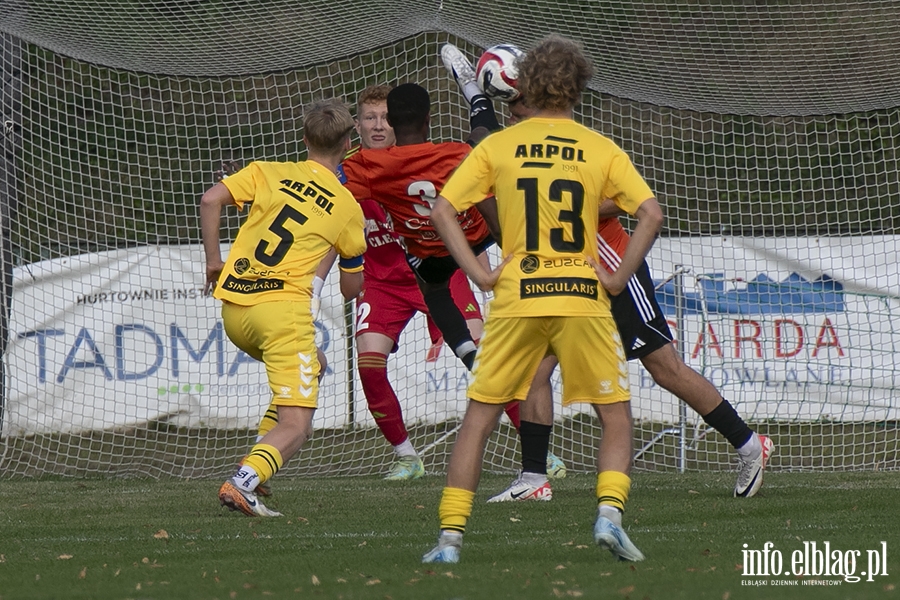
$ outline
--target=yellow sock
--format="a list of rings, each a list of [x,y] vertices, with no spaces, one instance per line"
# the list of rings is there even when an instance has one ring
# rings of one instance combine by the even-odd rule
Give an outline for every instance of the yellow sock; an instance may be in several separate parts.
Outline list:
[[[439,509],[440,526],[442,530],[449,530],[464,533],[468,518],[471,514],[475,493],[470,491],[458,488],[444,487]]]
[[[264,436],[276,426],[278,422],[278,414],[276,405],[274,403],[269,405],[268,409],[262,418],[259,424],[257,437],[257,441],[261,440]]]
[[[605,471],[599,473],[597,481],[596,493],[598,501],[598,505],[606,505],[614,507],[623,512],[627,501],[631,485],[631,481],[630,477],[623,473],[614,471]]]
[[[255,471],[259,478],[259,483],[263,483],[269,479],[280,469],[283,464],[283,459],[279,450],[273,446],[266,444],[256,444],[252,449],[248,456],[244,459],[243,464],[250,466]]]

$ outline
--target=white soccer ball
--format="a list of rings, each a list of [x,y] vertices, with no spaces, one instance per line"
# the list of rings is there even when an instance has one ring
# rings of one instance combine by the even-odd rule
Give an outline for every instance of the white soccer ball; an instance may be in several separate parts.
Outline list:
[[[487,49],[479,59],[476,68],[476,78],[484,93],[489,97],[507,102],[512,102],[519,98],[520,94],[517,88],[518,71],[517,62],[525,53],[513,44],[498,44]]]

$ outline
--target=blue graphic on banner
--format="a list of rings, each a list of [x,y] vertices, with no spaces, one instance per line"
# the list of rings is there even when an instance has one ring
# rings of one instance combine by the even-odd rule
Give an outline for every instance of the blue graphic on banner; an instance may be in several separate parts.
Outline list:
[[[733,288],[733,282],[725,280],[723,274],[707,274],[699,280],[701,293],[685,288],[684,314],[699,314],[703,312],[703,300],[709,313],[747,315],[778,314],[831,313],[845,311],[843,288],[841,283],[826,274],[812,282],[795,273],[780,282],[774,281],[764,274],[759,275],[740,289]],[[674,315],[676,302],[674,283],[670,281],[655,293],[665,315]],[[726,283],[733,289],[726,290]]]

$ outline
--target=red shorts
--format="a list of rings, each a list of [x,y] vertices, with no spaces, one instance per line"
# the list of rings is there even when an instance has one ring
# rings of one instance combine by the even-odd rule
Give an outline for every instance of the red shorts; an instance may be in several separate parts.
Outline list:
[[[397,351],[397,343],[401,333],[416,312],[428,313],[420,289],[416,286],[385,285],[376,283],[365,287],[357,303],[356,336],[366,333],[378,333],[386,336],[394,341],[393,353]],[[455,303],[466,320],[483,318],[480,307],[464,273],[460,270],[450,279],[450,289]],[[442,338],[441,333],[429,317],[427,320],[431,342],[436,345]]]

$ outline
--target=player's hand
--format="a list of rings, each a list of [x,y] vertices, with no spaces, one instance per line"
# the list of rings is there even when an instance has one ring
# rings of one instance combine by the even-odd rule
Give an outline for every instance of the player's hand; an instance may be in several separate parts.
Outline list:
[[[586,259],[588,263],[593,269],[602,287],[606,290],[609,295],[616,296],[623,292],[627,284],[627,279],[620,281],[622,278],[617,276],[617,273],[610,273],[589,255]]]
[[[504,267],[512,260],[513,256],[510,254],[505,257],[495,268],[489,271],[484,271],[479,275],[478,280],[472,280],[480,290],[484,292],[488,292],[492,291],[498,280]]]
[[[233,175],[241,169],[240,164],[236,161],[230,160],[228,161],[222,161],[220,169],[214,172],[215,181],[219,182],[231,175]]]
[[[204,288],[204,292],[207,296],[213,291],[217,284],[218,279],[224,267],[224,262],[220,260],[212,263],[208,262],[206,268],[206,282]]]

